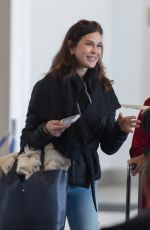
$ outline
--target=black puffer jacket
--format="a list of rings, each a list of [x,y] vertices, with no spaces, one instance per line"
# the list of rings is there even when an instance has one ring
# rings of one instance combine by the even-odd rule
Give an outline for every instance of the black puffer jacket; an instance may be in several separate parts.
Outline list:
[[[36,149],[39,149],[51,142],[54,144],[55,148],[59,150],[63,155],[71,159],[72,163],[69,174],[70,184],[84,186],[88,186],[91,180],[95,180],[100,178],[100,171],[99,158],[97,152],[98,144],[104,152],[108,154],[112,154],[116,152],[127,138],[127,133],[122,132],[118,124],[115,120],[115,112],[120,106],[113,89],[106,93],[102,87],[95,70],[88,70],[83,82],[79,76],[63,81],[61,77],[52,77],[49,75],[37,82],[33,89],[29,105],[28,110],[25,128],[22,130],[21,143],[21,148],[27,145]],[[60,120],[60,119],[79,113],[79,107],[82,114],[80,118],[59,137],[53,137],[46,134],[42,128],[43,124],[49,120],[56,119]],[[91,97],[93,103],[89,103],[86,91],[87,90]],[[85,83],[86,85],[86,90],[85,89]]]

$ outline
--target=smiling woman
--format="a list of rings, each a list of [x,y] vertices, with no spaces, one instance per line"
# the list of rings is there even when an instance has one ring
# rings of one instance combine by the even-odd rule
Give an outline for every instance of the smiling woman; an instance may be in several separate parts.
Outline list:
[[[102,151],[109,155],[117,152],[126,139],[129,132],[131,132],[133,127],[138,127],[138,122],[134,116],[123,117],[121,114],[116,121],[115,116],[116,110],[121,107],[116,96],[112,86],[112,82],[106,77],[102,62],[103,50],[102,39],[103,31],[101,26],[97,21],[80,20],[71,26],[65,37],[62,45],[52,63],[50,70],[43,79],[37,82],[34,86],[29,105],[25,127],[22,131],[21,140],[21,150],[27,145],[32,148],[37,149],[44,148],[47,144],[51,143],[57,151],[65,157],[71,159],[71,166],[69,170],[67,213],[68,220],[71,230],[94,230],[98,229],[98,217],[96,195],[95,190],[97,190],[97,181],[101,175],[98,155],[97,150],[100,144]],[[66,117],[75,116],[73,115],[80,114],[78,120],[70,125],[68,125],[62,120]]]
[[[73,54],[78,60],[80,66],[78,70],[78,75],[79,73],[83,75],[84,75],[87,69],[90,68],[94,68],[97,62],[102,55],[102,37],[99,32],[94,32],[83,36],[83,37],[78,43],[76,47],[70,48],[70,52],[72,56]],[[84,71],[81,70],[83,69]]]

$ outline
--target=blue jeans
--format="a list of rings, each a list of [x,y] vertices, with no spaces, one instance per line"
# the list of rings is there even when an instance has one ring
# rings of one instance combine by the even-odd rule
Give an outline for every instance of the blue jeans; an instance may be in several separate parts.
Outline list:
[[[68,191],[68,196],[67,213],[67,217],[69,225],[71,230],[97,230],[98,228],[98,212],[95,211],[95,209],[92,197],[91,188],[86,188],[74,186],[69,186]],[[97,191],[97,183],[95,183],[95,194]]]

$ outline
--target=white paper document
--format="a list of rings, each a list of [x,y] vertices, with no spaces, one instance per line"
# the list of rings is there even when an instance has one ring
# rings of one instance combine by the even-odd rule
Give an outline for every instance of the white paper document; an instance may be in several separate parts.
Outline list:
[[[121,104],[122,107],[127,108],[139,110],[143,110],[150,109],[150,106],[140,105],[126,104]]]
[[[76,120],[77,122],[77,120],[80,116],[80,114],[79,114],[72,116],[62,119],[61,122],[62,120],[65,125],[69,125],[75,122]]]

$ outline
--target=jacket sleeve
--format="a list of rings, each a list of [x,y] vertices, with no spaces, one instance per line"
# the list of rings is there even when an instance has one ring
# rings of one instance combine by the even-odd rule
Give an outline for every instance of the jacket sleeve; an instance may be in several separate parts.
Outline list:
[[[150,110],[148,110],[144,112],[143,115],[142,122],[142,126],[148,135],[150,135]]]
[[[115,112],[112,112],[107,118],[106,125],[104,131],[102,133],[100,140],[100,144],[102,151],[109,155],[113,154],[119,150],[119,149],[127,138],[128,134],[124,132],[121,130],[119,125],[117,121],[115,121]]]
[[[142,119],[142,126],[144,130],[145,130],[148,135],[150,135],[150,110],[148,110],[144,112]],[[150,152],[150,141],[149,143],[146,147],[145,145],[144,153],[146,157]]]
[[[143,128],[142,125],[138,128],[136,128],[133,135],[131,147],[129,151],[130,152],[130,156],[133,157],[143,154],[146,147],[150,144],[150,140],[149,136]],[[150,103],[150,98],[148,98],[144,103],[144,105],[148,105],[149,107]],[[142,120],[142,116],[141,111],[138,116],[138,119],[141,120]]]
[[[29,103],[28,110],[26,118],[26,122],[25,126],[22,131],[21,140],[21,150],[23,149],[25,145],[27,145],[35,149],[40,149],[44,146],[49,143],[52,138],[53,137],[47,134],[43,131],[43,125],[46,121],[44,117],[41,116],[43,110],[43,114],[44,112],[44,100],[46,99],[45,97],[44,88],[43,90],[44,85],[43,85],[40,80],[39,82],[37,82],[33,89],[31,96],[30,102]]]

